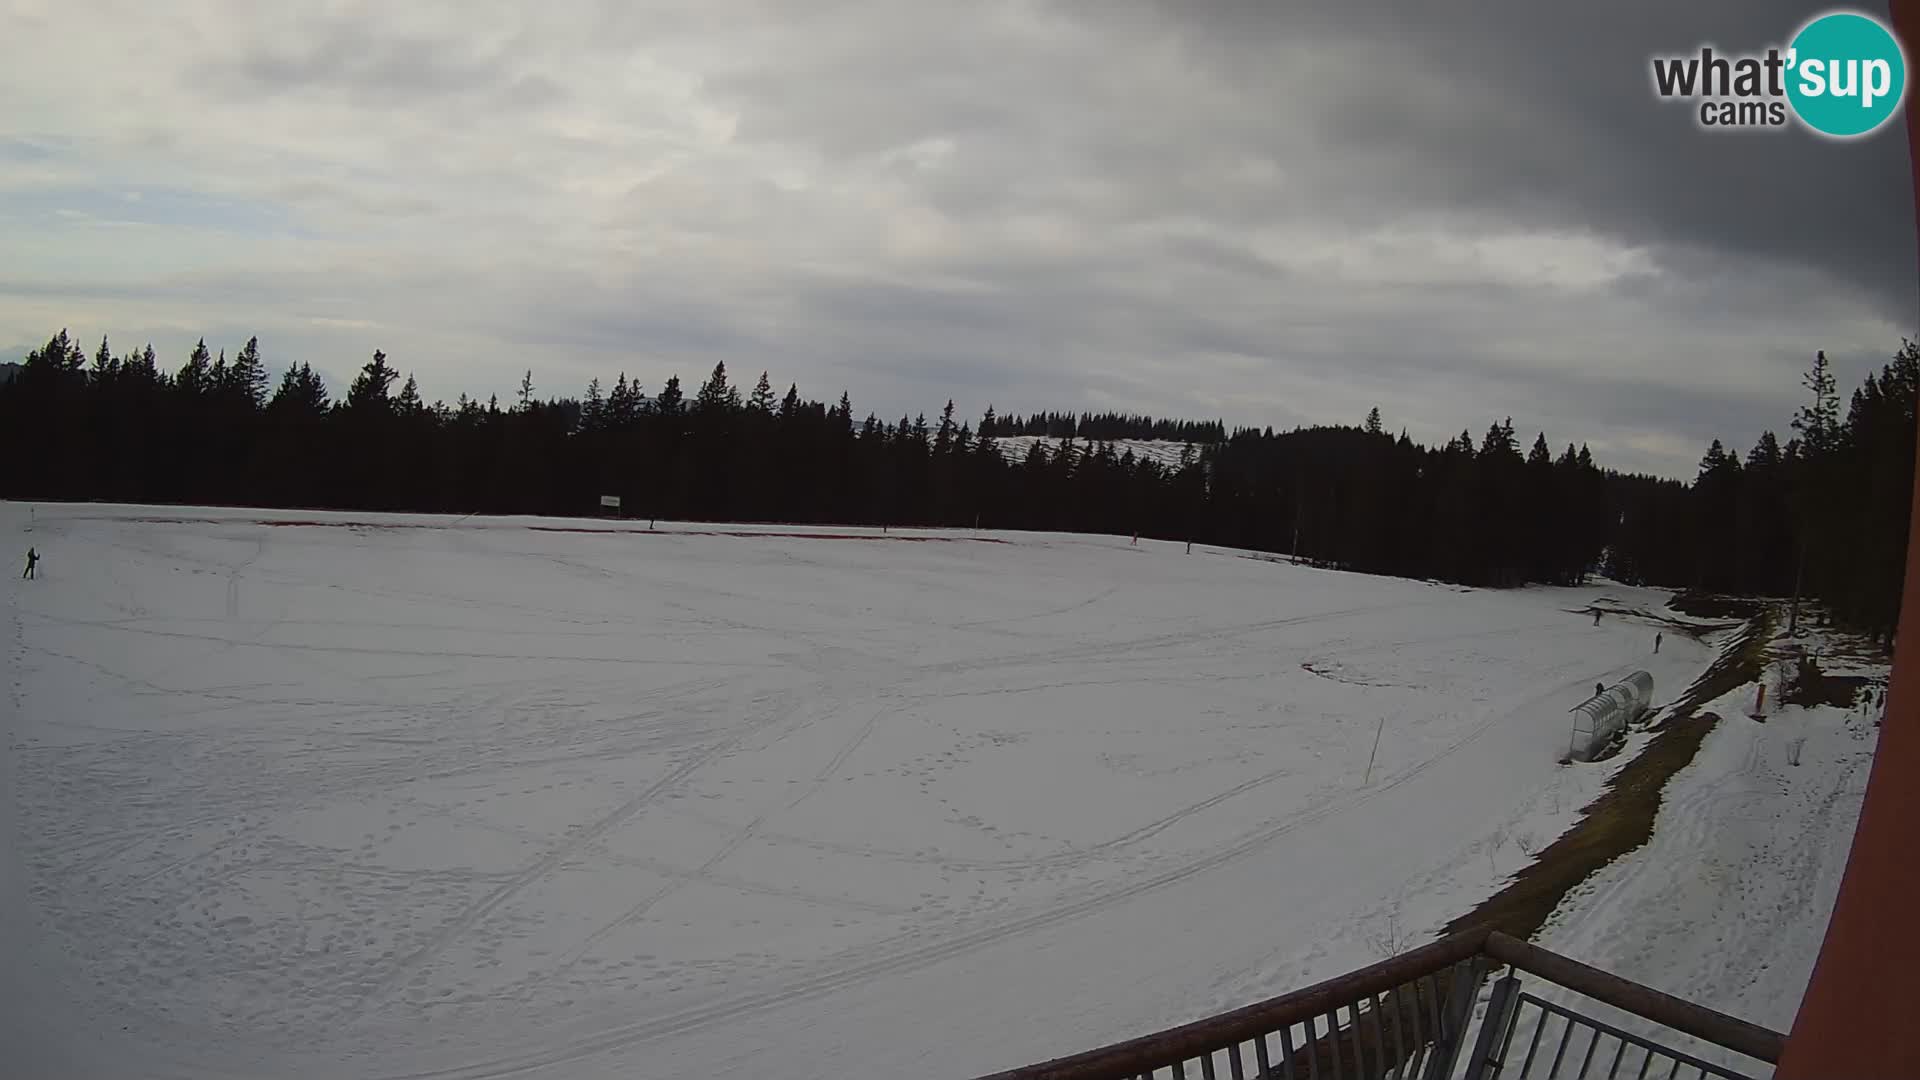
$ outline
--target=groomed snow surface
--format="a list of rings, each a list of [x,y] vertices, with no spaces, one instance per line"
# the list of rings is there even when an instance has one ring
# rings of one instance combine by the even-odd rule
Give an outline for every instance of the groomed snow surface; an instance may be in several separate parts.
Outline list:
[[[1087,536],[794,529],[121,507],[2,505],[6,550],[42,552],[40,581],[8,580],[4,625],[9,662],[0,881],[0,1071],[23,1076],[962,1077],[1088,1048],[1307,984],[1421,939],[1492,892],[1566,826],[1616,763],[1563,767],[1573,707],[1600,681],[1646,667],[1668,701],[1707,664],[1713,649],[1672,633],[1652,656],[1653,626],[1574,612],[1601,595],[1654,608],[1666,597],[1613,586],[1492,592],[1294,567],[1215,549]],[[1558,915],[1543,943],[1778,1027],[1792,1016],[1845,853],[1872,736],[1810,739],[1798,772],[1773,761],[1781,725],[1718,730],[1684,788],[1688,821],[1596,879]],[[1790,928],[1794,958],[1754,974],[1780,942],[1766,927]],[[1822,840],[1802,852],[1799,819],[1819,822]],[[1760,922],[1708,922],[1762,904]]]

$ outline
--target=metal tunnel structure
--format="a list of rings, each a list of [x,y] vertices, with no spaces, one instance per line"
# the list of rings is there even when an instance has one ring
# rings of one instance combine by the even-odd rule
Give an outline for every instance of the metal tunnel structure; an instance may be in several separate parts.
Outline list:
[[[1571,710],[1573,721],[1569,758],[1578,761],[1589,761],[1605,747],[1629,724],[1645,713],[1652,706],[1653,678],[1649,672],[1643,670],[1632,673]]]

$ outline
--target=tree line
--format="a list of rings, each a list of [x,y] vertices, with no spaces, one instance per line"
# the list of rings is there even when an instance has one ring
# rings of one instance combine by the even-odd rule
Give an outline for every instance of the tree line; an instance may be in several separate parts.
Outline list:
[[[984,418],[977,434],[996,437],[1037,436],[1104,441],[1131,440],[1208,443],[1223,441],[1227,433],[1221,421],[1202,422],[1161,419],[1137,414],[1104,413],[1100,414],[1040,412],[1024,417],[1014,415]]]
[[[1912,470],[1920,350],[1912,342],[1854,392],[1845,410],[1824,353],[1804,378],[1808,396],[1784,443],[1768,431],[1744,454],[1714,441],[1691,483],[1602,469],[1585,447],[1522,439],[1509,417],[1431,448],[1387,431],[1376,408],[1360,424],[1259,431],[1136,416],[1051,413],[957,421],[950,401],[937,417],[857,418],[847,393],[831,404],[776,390],[765,373],[744,393],[721,363],[689,397],[675,375],[652,391],[622,373],[608,386],[595,379],[579,397],[538,397],[529,371],[512,401],[425,402],[416,383],[376,351],[339,398],[306,363],[271,384],[256,338],[229,357],[198,344],[181,367],[165,371],[150,346],[116,355],[104,339],[90,360],[64,330],[30,354],[0,391],[0,493],[8,497],[472,513],[595,514],[601,495],[617,495],[631,517],[1025,529],[1133,534],[1282,553],[1317,565],[1489,586],[1578,583],[1596,571],[1633,584],[1818,599],[1843,620],[1888,640],[1897,617]],[[1113,448],[1112,439],[1169,437],[1189,444],[1171,466]],[[1051,433],[1016,456],[1001,452],[1000,437]]]

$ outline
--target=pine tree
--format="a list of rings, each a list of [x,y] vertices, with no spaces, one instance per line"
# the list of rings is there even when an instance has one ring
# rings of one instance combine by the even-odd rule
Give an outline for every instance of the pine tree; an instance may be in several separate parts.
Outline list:
[[[390,387],[398,373],[386,364],[386,354],[376,349],[371,360],[365,365],[349,388],[346,400],[346,408],[357,413],[386,413],[391,411]]]
[[[268,412],[280,416],[300,416],[317,418],[326,412],[328,404],[326,391],[321,377],[313,372],[309,364],[303,363],[297,367],[289,368],[284,374],[278,388],[267,406]]]
[[[580,430],[584,432],[599,431],[605,427],[606,403],[602,395],[599,378],[590,379],[581,411]]]
[[[211,391],[211,355],[202,338],[193,349],[187,362],[174,377],[174,386],[187,396],[199,396]]]
[[[112,355],[107,337],[103,335],[100,346],[95,355],[89,376],[97,384],[111,381],[118,375],[121,365],[119,360]]]
[[[775,401],[767,373],[763,371],[756,384],[747,405],[748,409],[762,416],[771,414]]]
[[[1824,350],[1817,352],[1813,367],[1801,377],[1803,384],[1813,396],[1814,401],[1798,410],[1792,426],[1800,435],[1805,455],[1810,458],[1819,458],[1834,450],[1838,440],[1839,410],[1836,383]]]
[[[531,372],[528,368],[524,374],[518,390],[518,396],[517,411],[524,412],[528,411],[532,408],[533,402],[534,385],[531,376]]]
[[[130,354],[121,365],[122,374],[130,379],[147,384],[157,384],[161,378],[157,365],[157,357],[152,345],[148,342],[143,350]]]
[[[413,373],[409,373],[401,391],[395,402],[395,410],[399,415],[413,416],[425,411]]]
[[[1532,466],[1552,466],[1552,455],[1544,436],[1544,432],[1540,432],[1527,457],[1527,465]]]
[[[729,384],[725,362],[717,363],[710,377],[699,389],[693,409],[696,414],[712,416],[725,415],[739,408],[739,392]]]
[[[1370,409],[1365,420],[1364,427],[1365,432],[1370,435],[1383,435],[1383,427],[1380,411],[1377,406]]]
[[[266,401],[268,377],[260,357],[257,337],[250,337],[227,372],[226,386],[235,399],[243,403],[251,410],[258,410]]]
[[[670,376],[657,400],[657,409],[662,416],[671,417],[681,415],[684,410],[684,403],[678,375]]]
[[[44,373],[60,376],[78,373],[84,366],[85,358],[78,345],[70,340],[67,330],[63,328],[41,349],[32,352],[26,357],[24,367],[33,373]]]
[[[979,428],[974,451],[976,455],[998,458],[1000,454],[996,436],[997,419],[993,407],[988,405]]]
[[[605,427],[615,431],[628,431],[638,425],[644,399],[638,383],[629,383],[625,374],[621,371],[607,399],[605,413]]]
[[[934,452],[939,455],[945,455],[951,452],[956,431],[956,427],[953,418],[955,407],[953,402],[950,398],[943,408],[934,441]]]

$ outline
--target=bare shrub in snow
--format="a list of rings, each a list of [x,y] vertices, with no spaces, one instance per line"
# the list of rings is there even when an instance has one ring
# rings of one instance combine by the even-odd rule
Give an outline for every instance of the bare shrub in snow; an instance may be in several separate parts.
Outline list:
[[[1366,942],[1371,951],[1384,960],[1404,953],[1411,943],[1410,936],[1406,933],[1400,920],[1399,905],[1396,904],[1371,926],[1366,935]]]

